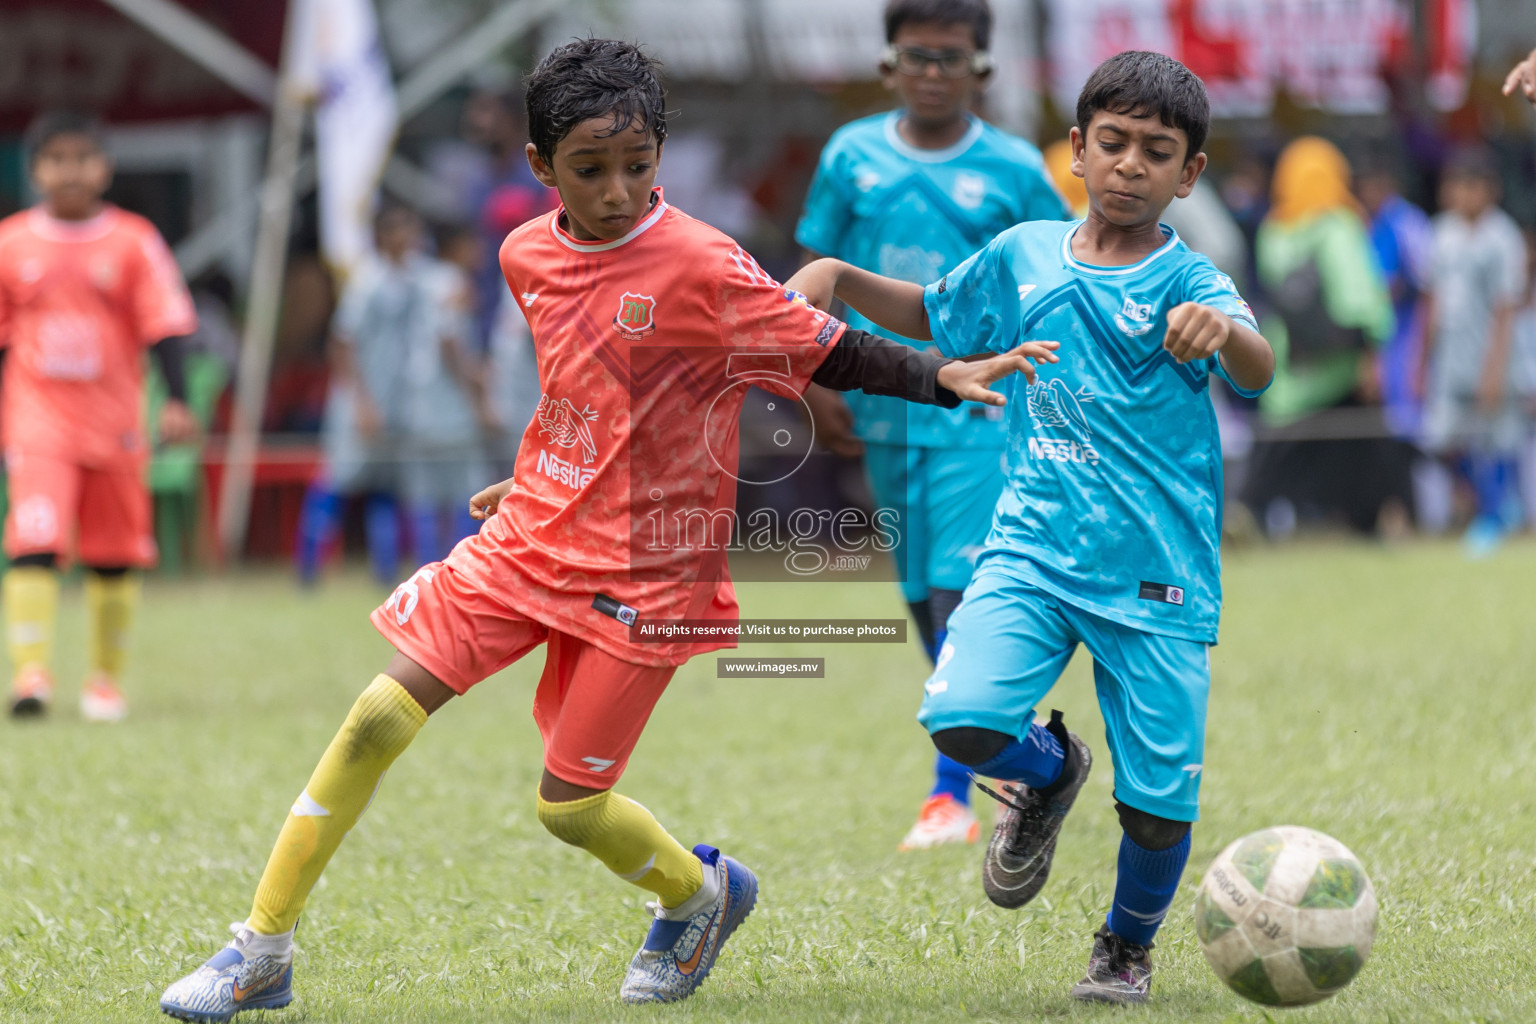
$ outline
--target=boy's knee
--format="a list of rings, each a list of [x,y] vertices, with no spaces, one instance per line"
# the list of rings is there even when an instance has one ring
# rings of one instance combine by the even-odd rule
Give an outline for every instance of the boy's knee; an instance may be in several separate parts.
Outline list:
[[[995,757],[1005,749],[1012,740],[1007,734],[993,730],[976,727],[957,727],[937,731],[932,734],[932,741],[939,752],[961,764],[971,766],[982,764]]]
[[[570,845],[585,847],[597,836],[610,828],[616,811],[611,805],[613,791],[606,790],[591,796],[571,801],[546,801],[541,794],[538,798],[537,812],[538,820],[553,836]]]
[[[1138,846],[1146,850],[1155,852],[1171,848],[1179,844],[1191,832],[1190,822],[1176,821],[1156,816],[1116,801],[1116,811],[1125,834]]]
[[[344,744],[341,753],[346,763],[392,759],[408,746],[427,716],[399,683],[385,675],[380,675],[356,700],[338,737]]]

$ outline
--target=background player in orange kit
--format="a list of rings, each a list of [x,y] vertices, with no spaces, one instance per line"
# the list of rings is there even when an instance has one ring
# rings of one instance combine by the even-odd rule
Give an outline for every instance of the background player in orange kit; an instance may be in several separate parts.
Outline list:
[[[735,623],[738,611],[720,539],[695,545],[650,528],[685,513],[721,516],[734,511],[738,420],[744,392],[732,375],[755,366],[770,389],[796,399],[812,381],[952,406],[965,399],[1003,404],[986,386],[1017,370],[1033,376],[1029,359],[1052,360],[1054,343],[1039,342],[981,362],[956,363],[845,327],[769,277],[733,240],[668,205],[653,184],[666,132],[665,103],[654,62],[632,44],[588,38],[558,48],[528,78],[529,161],[540,181],[559,190],[562,207],[513,231],[501,249],[501,266],[534,335],[543,396],[520,450],[515,475],[470,499],[484,526],[447,557],[414,573],[371,617],[398,652],[359,699],[289,814],[256,893],[252,912],[225,949],[165,991],[161,1009],[186,1020],[225,1020],[245,1009],[282,1007],[292,999],[292,932],[309,893],[337,846],[371,800],[384,772],[438,707],[546,643],[548,647],[533,710],[545,747],[537,817],[554,836],[590,852],[617,875],[655,894],[650,929],[620,988],[625,1002],[672,1001],[688,997],[709,973],[719,949],[756,902],[757,880],[745,866],[702,843],[689,852],[641,805],[612,791],[658,698],[678,666],[695,653],[734,645],[732,640],[637,642],[630,628],[673,618]],[[689,765],[708,749],[682,751]]]
[[[197,328],[194,307],[171,254],[154,227],[144,218],[102,202],[113,172],[95,121],[80,114],[56,113],[39,118],[27,135],[31,177],[42,203],[0,221],[0,316],[5,454],[10,506],[3,533],[11,566],[2,584],[7,636],[14,674],[9,708],[14,715],[38,715],[50,705],[53,686],[49,663],[59,595],[58,564],[75,548],[85,566],[90,638],[90,672],[81,695],[82,714],[93,721],[120,721],[128,709],[118,686],[139,591],[136,571],[157,560],[145,474],[150,451],[142,429],[144,349],[153,347],[171,395],[160,413],[159,437],[168,444],[190,439],[197,425],[186,403],[182,337]]]

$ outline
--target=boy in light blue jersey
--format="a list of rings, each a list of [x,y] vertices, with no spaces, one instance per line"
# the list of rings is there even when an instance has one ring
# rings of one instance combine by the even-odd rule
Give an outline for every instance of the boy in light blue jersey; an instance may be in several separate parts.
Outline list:
[[[974,577],[953,617],[919,716],[939,750],[985,775],[1013,781],[984,863],[983,884],[993,902],[1015,908],[1031,900],[1046,881],[1059,829],[1091,767],[1090,749],[1053,714],[1047,726],[1034,722],[1034,707],[1058,678],[1078,643],[1088,647],[1114,765],[1116,806],[1123,827],[1114,900],[1074,998],[1121,1003],[1145,1002],[1150,988],[1150,948],[1187,860],[1202,768],[1210,645],[1217,640],[1222,459],[1208,384],[1218,374],[1247,396],[1263,391],[1273,375],[1273,354],[1231,281],[1157,220],[1173,197],[1187,195],[1203,169],[1209,106],[1202,83],[1180,63],[1158,54],[1127,51],[1101,64],[1082,90],[1072,131],[1074,173],[1084,177],[1091,202],[1087,219],[1069,224],[1032,223],[1010,228],[933,286],[921,289],[827,260],[806,267],[790,282],[817,303],[835,295],[907,337],[935,339],[944,354],[961,357],[1048,339],[1059,343],[1058,362],[1040,367],[1039,380],[1008,405],[1008,481]]]
[[[1034,146],[977,118],[969,111],[988,78],[991,13],[985,0],[890,0],[884,16],[888,48],[880,64],[884,82],[901,99],[901,109],[857,120],[837,130],[824,148],[795,236],[812,256],[833,256],[863,269],[917,284],[932,284],[1001,231],[1024,220],[1061,220],[1067,212]],[[861,444],[875,505],[897,513],[895,551],[901,588],[931,659],[942,644],[946,623],[971,575],[1004,479],[1000,466],[1006,436],[1000,409],[977,406],[974,410],[923,408],[881,397],[823,392],[806,395],[816,409],[821,439],[836,451],[852,454]],[[899,848],[903,850],[976,839],[980,828],[970,808],[970,770],[939,753],[932,792]],[[853,311],[848,321],[860,329],[880,331],[875,323]]]

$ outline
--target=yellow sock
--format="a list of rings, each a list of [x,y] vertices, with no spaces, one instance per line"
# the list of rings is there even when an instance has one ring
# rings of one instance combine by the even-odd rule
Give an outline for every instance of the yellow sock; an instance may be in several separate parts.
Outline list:
[[[13,567],[5,573],[3,584],[3,598],[7,641],[13,669],[17,671],[28,665],[48,667],[58,610],[60,584],[57,570],[36,566]]]
[[[310,892],[340,842],[368,806],[386,770],[415,737],[428,715],[397,681],[381,673],[360,696],[287,817],[258,886],[248,924],[257,934],[283,934],[294,926]]]
[[[140,599],[141,582],[137,574],[131,572],[109,577],[87,571],[84,582],[84,592],[89,620],[90,665],[93,672],[102,672],[116,679],[120,678],[126,661],[129,631]]]
[[[618,876],[656,894],[665,908],[679,906],[703,886],[702,863],[667,832],[644,806],[610,790],[578,800],[552,803],[538,797],[538,818],[552,834],[566,843],[586,849]]]

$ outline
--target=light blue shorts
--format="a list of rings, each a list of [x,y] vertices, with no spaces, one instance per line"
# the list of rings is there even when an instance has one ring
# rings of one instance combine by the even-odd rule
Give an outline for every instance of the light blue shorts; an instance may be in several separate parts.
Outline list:
[[[866,443],[865,466],[876,508],[896,511],[898,540],[892,553],[904,599],[912,604],[926,599],[930,589],[964,590],[991,525],[992,514],[1005,482],[1002,450],[955,450]]]
[[[978,570],[949,622],[949,633],[927,685],[918,719],[930,732],[959,727],[980,727],[1020,738],[1026,735],[1038,704],[1059,678],[1079,642],[1085,645],[1094,659],[1095,684],[1113,764],[1116,799],[1143,812],[1177,821],[1197,821],[1210,671],[1206,643],[1144,632],[1085,612],[1022,579],[997,558],[989,558]]]

